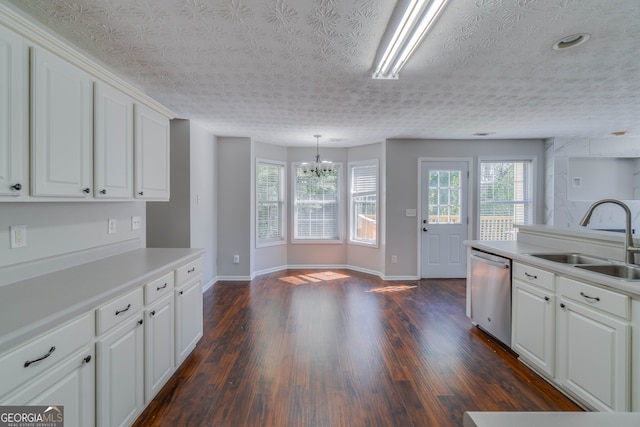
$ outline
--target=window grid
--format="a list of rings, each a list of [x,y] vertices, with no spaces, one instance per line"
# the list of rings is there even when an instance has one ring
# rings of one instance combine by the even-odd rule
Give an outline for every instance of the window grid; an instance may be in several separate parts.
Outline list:
[[[428,188],[429,194],[429,218],[428,220],[430,224],[461,224],[460,212],[461,208],[461,183],[460,181],[461,171],[453,170],[431,170],[429,174],[429,184]]]

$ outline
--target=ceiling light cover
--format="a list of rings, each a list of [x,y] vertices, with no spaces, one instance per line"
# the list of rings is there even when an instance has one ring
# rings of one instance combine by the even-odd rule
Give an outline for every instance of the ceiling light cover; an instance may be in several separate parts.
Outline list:
[[[586,33],[580,33],[578,34],[574,34],[563,38],[554,43],[553,48],[555,50],[562,50],[578,46],[583,44],[587,42],[590,38],[590,34]]]
[[[408,59],[412,54],[443,9],[448,0],[411,0],[400,21],[400,22],[375,69],[372,77],[375,79],[397,79],[400,71]]]

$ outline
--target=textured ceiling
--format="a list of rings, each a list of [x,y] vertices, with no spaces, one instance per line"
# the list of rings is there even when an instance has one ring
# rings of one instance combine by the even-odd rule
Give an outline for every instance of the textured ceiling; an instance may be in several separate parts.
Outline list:
[[[629,131],[629,135],[640,136],[640,0],[451,0],[428,36],[395,81],[371,80],[373,62],[396,3],[390,0],[8,0],[16,6],[177,113],[179,117],[196,120],[217,135],[250,137],[259,142],[295,146],[315,145],[314,134],[322,134],[321,145],[348,146],[379,142],[389,138],[474,138],[475,132],[491,133],[490,138],[604,137],[615,131]],[[554,42],[568,35],[585,32],[592,35],[588,43],[562,52],[551,49]]]

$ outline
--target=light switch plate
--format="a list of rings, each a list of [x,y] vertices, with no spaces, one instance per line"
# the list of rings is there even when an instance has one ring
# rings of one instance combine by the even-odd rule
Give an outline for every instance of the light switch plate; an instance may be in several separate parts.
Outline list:
[[[109,219],[108,220],[108,234],[112,234],[116,233],[116,219],[112,218],[111,218]]]

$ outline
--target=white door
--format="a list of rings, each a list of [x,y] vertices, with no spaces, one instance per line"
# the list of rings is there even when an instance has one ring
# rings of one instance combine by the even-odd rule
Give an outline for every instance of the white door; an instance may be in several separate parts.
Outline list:
[[[466,274],[466,253],[463,243],[467,238],[468,228],[467,200],[468,196],[468,173],[469,167],[467,161],[423,161],[421,167],[421,278],[464,278]]]

